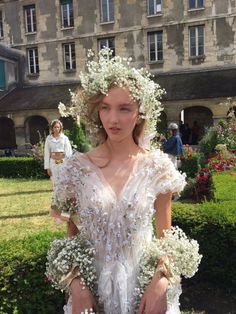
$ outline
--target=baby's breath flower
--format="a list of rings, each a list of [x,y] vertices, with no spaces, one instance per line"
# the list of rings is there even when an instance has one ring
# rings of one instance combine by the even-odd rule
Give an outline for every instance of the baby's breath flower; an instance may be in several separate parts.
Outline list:
[[[78,267],[77,275],[80,276],[80,280],[82,285],[88,287],[94,294],[96,297],[97,293],[95,288],[97,280],[96,275],[96,270],[94,264],[94,259],[95,251],[85,236],[82,232],[75,237],[63,239],[58,239],[53,241],[47,255],[46,271],[46,275],[49,279],[54,287],[60,290],[65,290],[69,288],[62,282],[62,278],[67,276],[70,271]]]
[[[156,125],[162,110],[163,110],[160,100],[165,91],[156,83],[151,78],[151,74],[143,68],[139,69],[136,69],[130,66],[132,59],[118,56],[112,57],[112,52],[108,47],[100,50],[97,61],[91,60],[87,61],[87,73],[81,72],[80,75],[81,85],[83,89],[83,92],[74,93],[70,91],[71,97],[71,104],[67,108],[64,104],[60,103],[58,107],[60,112],[63,116],[67,115],[78,116],[83,120],[88,127],[91,133],[97,133],[100,127],[97,123],[97,121],[92,121],[88,116],[89,109],[84,100],[100,92],[105,95],[107,95],[110,87],[115,85],[122,87],[128,87],[131,95],[139,104],[139,111],[142,118],[146,120],[145,127],[145,135],[148,135],[156,130]],[[94,53],[89,49],[88,56],[89,60],[94,57]]]
[[[139,272],[137,280],[137,285],[134,294],[136,302],[136,307],[138,307],[140,300],[157,269],[158,261],[164,257],[169,257],[167,268],[172,275],[169,282],[169,287],[172,287],[178,283],[181,275],[187,278],[192,277],[197,271],[202,257],[199,253],[199,246],[196,240],[188,239],[185,233],[177,226],[165,231],[164,232],[164,237],[159,239],[155,239],[151,242],[147,244],[142,256],[139,267]],[[172,300],[171,289],[168,289],[167,296],[168,304],[172,304]]]

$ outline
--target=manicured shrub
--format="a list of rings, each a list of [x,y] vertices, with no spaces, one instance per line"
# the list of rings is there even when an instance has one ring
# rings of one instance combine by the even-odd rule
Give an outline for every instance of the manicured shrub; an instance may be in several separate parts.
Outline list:
[[[45,276],[46,253],[53,238],[62,236],[63,235],[58,233],[54,234],[47,232],[46,232],[33,236],[29,237],[24,240],[6,241],[0,243],[0,296],[0,314],[10,314],[14,313],[21,314],[62,314],[62,310],[64,301],[62,293],[52,288]]]
[[[86,137],[84,128],[82,124],[78,124],[76,121],[74,122],[71,130],[66,130],[65,133],[69,138],[71,142],[73,147],[77,150],[81,152],[85,152],[89,151],[91,147]]]
[[[195,153],[195,154],[190,157],[186,158],[182,158],[181,161],[181,168],[180,170],[185,173],[186,173],[188,179],[189,178],[195,178],[198,173],[200,169],[200,155]]]
[[[173,225],[178,225],[185,231],[187,235],[197,240],[200,246],[200,253],[203,254],[203,258],[199,268],[199,271],[193,279],[193,281],[196,280],[213,283],[217,287],[222,287],[230,291],[236,290],[236,270],[234,261],[236,260],[236,211],[235,204],[228,204],[228,207],[224,206],[220,203],[209,202],[205,202],[201,204],[183,204],[178,202],[173,205]]]
[[[46,178],[46,173],[43,168],[41,164],[33,158],[31,157],[1,157],[0,160],[0,177],[11,178]]]

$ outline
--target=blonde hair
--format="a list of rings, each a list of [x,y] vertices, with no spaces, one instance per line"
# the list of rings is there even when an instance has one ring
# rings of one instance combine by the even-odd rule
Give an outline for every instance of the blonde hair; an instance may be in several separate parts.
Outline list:
[[[53,129],[56,124],[59,124],[60,126],[60,132],[58,133],[62,133],[63,131],[63,126],[62,122],[58,119],[55,119],[51,121],[50,126],[50,133],[53,134]]]

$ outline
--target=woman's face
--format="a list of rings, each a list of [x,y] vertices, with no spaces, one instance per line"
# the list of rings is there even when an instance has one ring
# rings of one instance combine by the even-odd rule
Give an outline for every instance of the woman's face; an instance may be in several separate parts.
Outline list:
[[[61,130],[61,127],[59,123],[55,123],[52,129],[52,132],[54,136],[56,135],[60,135],[59,134]]]
[[[138,120],[138,107],[137,102],[132,99],[129,92],[127,88],[118,87],[114,87],[109,90],[107,97],[106,95],[102,102],[99,106],[99,115],[103,126],[108,136],[111,140],[119,142],[132,136],[134,128]]]

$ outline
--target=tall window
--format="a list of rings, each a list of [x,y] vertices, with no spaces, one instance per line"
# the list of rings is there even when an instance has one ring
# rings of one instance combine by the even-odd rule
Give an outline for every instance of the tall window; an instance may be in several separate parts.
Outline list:
[[[64,28],[73,27],[74,25],[73,6],[73,1],[71,0],[60,0],[61,8],[61,22],[62,28]]]
[[[112,56],[115,56],[115,38],[113,37],[109,37],[111,38],[104,38],[98,39],[98,46],[100,51],[103,48],[107,47],[111,49],[112,51]]]
[[[148,15],[155,15],[159,13],[161,13],[162,7],[162,0],[148,0]]]
[[[0,11],[0,38],[3,38],[4,35],[3,30],[3,24],[2,11]]]
[[[100,4],[101,18],[101,22],[105,23],[106,22],[110,22],[114,21],[114,0],[100,0]]]
[[[75,48],[75,44],[73,43],[66,43],[68,44],[63,44],[64,63],[64,69],[67,70],[72,70],[76,69],[76,63]]]
[[[158,31],[156,32],[152,32],[148,34],[148,38],[149,54],[149,60],[150,62],[161,61],[163,60],[163,33],[162,31]]]
[[[36,12],[35,5],[31,5],[27,6],[24,6],[25,25],[25,29],[27,33],[36,32]]]
[[[39,72],[39,65],[38,52],[38,48],[36,47],[32,48],[27,49],[28,62],[29,74],[38,74]]]
[[[202,8],[204,7],[204,0],[189,0],[189,9],[193,9]]]
[[[189,33],[190,51],[190,55],[191,57],[204,55],[204,27],[202,24],[201,26],[197,26],[189,27]]]

